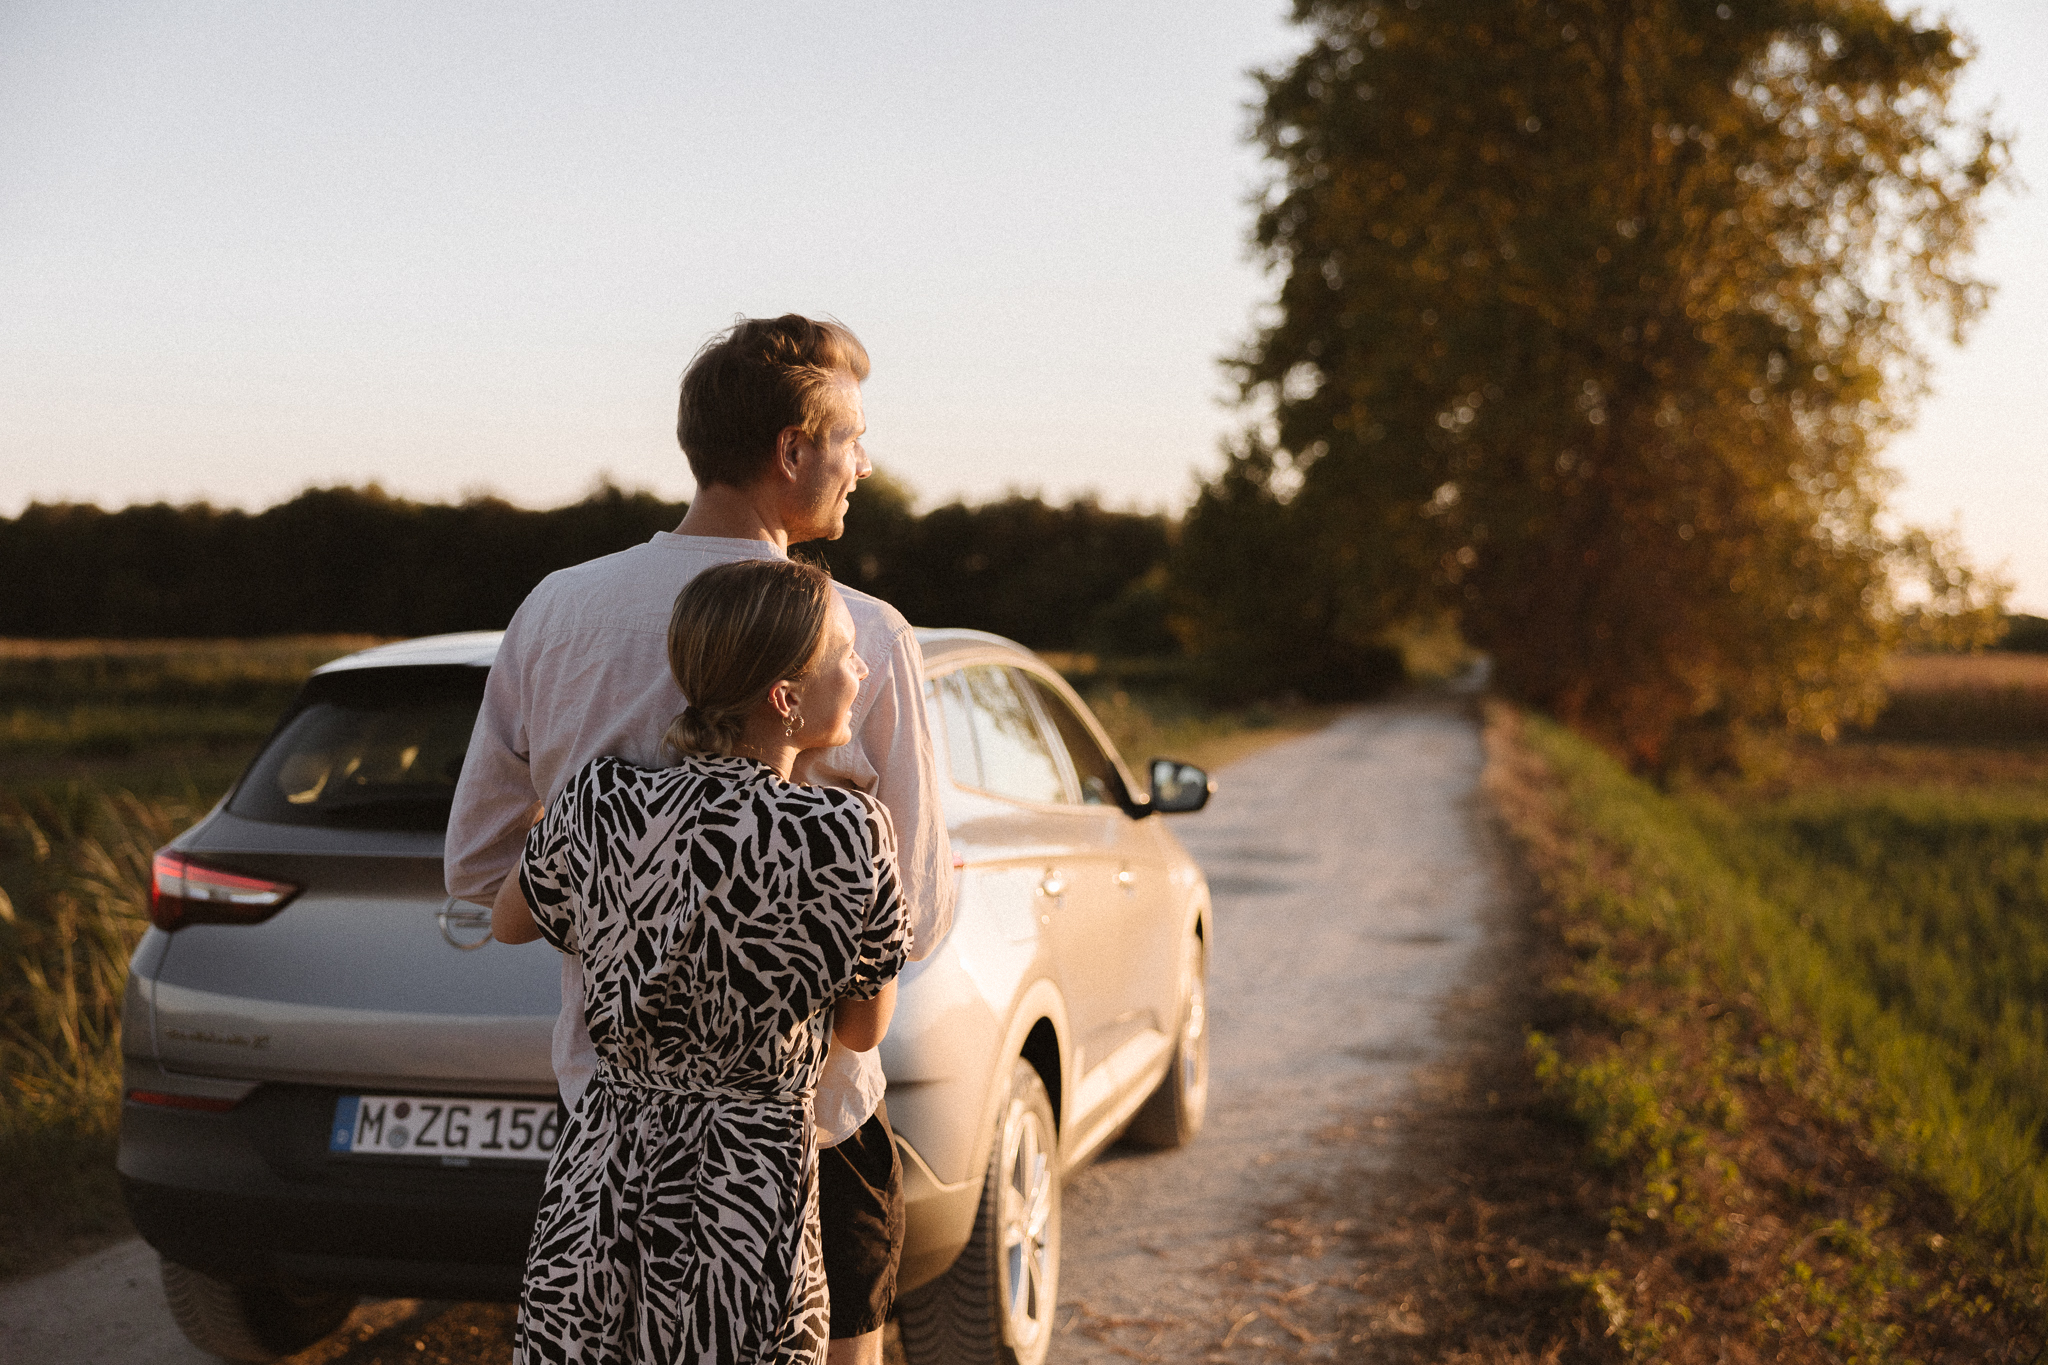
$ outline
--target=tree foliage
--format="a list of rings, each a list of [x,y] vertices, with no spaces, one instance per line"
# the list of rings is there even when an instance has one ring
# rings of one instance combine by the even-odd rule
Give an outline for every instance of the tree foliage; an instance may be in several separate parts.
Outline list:
[[[0,527],[0,636],[168,638],[347,632],[399,636],[502,627],[536,582],[557,569],[626,548],[677,526],[688,505],[604,485],[580,502],[547,510],[522,509],[490,497],[452,505],[413,502],[372,487],[314,489],[261,512],[158,504],[108,511],[87,504],[33,505]],[[1163,516],[1105,510],[1086,498],[1061,507],[1019,495],[975,507],[953,503],[919,517],[903,487],[878,474],[855,493],[845,538],[798,548],[800,553],[825,559],[842,580],[891,601],[917,624],[988,629],[1036,647],[1122,654],[1153,652],[1164,634],[1164,607],[1156,581],[1168,553],[1171,526]]]
[[[1276,309],[1236,362],[1246,395],[1271,415],[1197,501],[1180,563],[1189,634],[1198,647],[1255,655],[1312,626],[1355,646],[1414,612],[1453,607],[1507,689],[1652,766],[1756,724],[1827,733],[1879,704],[1879,657],[1900,640],[1907,599],[1967,636],[1997,588],[1959,569],[1937,539],[1887,530],[1881,441],[1908,418],[1922,375],[1911,327],[1930,316],[1960,335],[1988,294],[1965,270],[1983,192],[2005,165],[2004,146],[1983,120],[1950,107],[1967,51],[1956,33],[1866,0],[1296,0],[1308,47],[1289,67],[1265,74],[1254,134],[1277,170],[1258,207],[1254,240],[1281,281]],[[1198,547],[1268,545],[1272,597],[1196,559]],[[1914,573],[1927,589],[1900,597]]]

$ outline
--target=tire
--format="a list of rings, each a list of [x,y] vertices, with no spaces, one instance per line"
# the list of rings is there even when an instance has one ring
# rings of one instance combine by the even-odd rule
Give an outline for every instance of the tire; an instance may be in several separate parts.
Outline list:
[[[1200,941],[1191,946],[1190,959],[1181,993],[1182,1003],[1180,1025],[1171,1062],[1165,1077],[1133,1118],[1125,1134],[1125,1141],[1143,1149],[1162,1150],[1185,1146],[1199,1134],[1205,1117],[1209,1075],[1209,1022],[1206,1010],[1206,970]]]
[[[1061,1195],[1054,1114],[1044,1086],[1031,1064],[1019,1058],[1013,1064],[1009,1093],[997,1130],[972,1236],[952,1267],[935,1281],[904,1299],[898,1315],[904,1353],[911,1365],[1042,1365],[1048,1352],[1057,1303],[1061,1223]]]
[[[162,1283],[170,1311],[181,1332],[193,1346],[230,1362],[267,1362],[298,1352],[327,1336],[348,1319],[358,1297],[341,1291],[301,1290],[279,1285],[236,1286],[175,1262],[161,1261]]]

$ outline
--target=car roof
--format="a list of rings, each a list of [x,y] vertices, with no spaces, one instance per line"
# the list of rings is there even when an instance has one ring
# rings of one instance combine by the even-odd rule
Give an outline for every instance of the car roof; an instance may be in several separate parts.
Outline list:
[[[475,631],[429,636],[373,647],[336,659],[314,670],[319,674],[365,668],[442,665],[468,665],[487,668],[494,662],[503,631]],[[1030,651],[1010,639],[986,632],[959,628],[919,629],[915,632],[929,664],[954,655],[1006,653],[1032,658]]]
[[[422,637],[374,647],[336,659],[315,670],[316,674],[378,667],[445,665],[470,665],[486,668],[494,661],[503,631],[475,631]]]

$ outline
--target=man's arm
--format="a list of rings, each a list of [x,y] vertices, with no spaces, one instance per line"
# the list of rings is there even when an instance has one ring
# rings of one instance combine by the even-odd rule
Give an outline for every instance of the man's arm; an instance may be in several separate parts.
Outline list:
[[[868,791],[887,807],[896,829],[901,890],[912,932],[911,960],[923,960],[944,940],[953,920],[955,881],[950,843],[940,802],[941,786],[924,698],[922,653],[913,630],[907,624],[898,631],[881,661],[870,660],[874,699],[857,719],[852,743],[813,756],[799,774],[805,781]]]
[[[482,905],[492,905],[501,885],[518,863],[539,797],[533,789],[521,700],[520,649],[514,630],[508,630],[488,679],[483,700],[455,792],[445,844],[443,875],[450,896]]]

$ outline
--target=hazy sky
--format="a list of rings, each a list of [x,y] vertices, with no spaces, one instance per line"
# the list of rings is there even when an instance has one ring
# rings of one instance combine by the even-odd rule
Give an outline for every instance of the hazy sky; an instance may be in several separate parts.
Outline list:
[[[1240,343],[1270,285],[1244,257],[1245,197],[1262,172],[1241,139],[1251,67],[1283,58],[1297,43],[1274,0],[1015,5],[839,5],[244,3],[0,0],[0,515],[39,500],[198,500],[260,508],[315,483],[368,482],[427,499],[489,489],[531,506],[574,499],[602,475],[681,498],[692,490],[672,435],[674,382],[695,345],[738,313],[830,312],[857,328],[876,358],[867,394],[871,452],[930,502],[1015,488],[1179,509],[1234,421],[1214,359]],[[1964,351],[1940,353],[1936,396],[1892,453],[1907,518],[1959,525],[1976,557],[2015,574],[2021,606],[2048,613],[2048,386],[2036,372],[2048,346],[2048,5],[2039,0],[1962,0],[1948,10],[1984,47],[1969,100],[1997,100],[2035,194],[2001,196],[1979,262],[2002,292]]]

